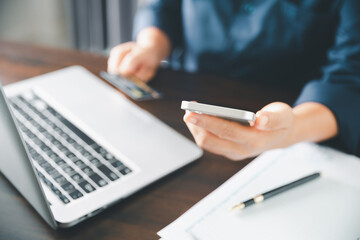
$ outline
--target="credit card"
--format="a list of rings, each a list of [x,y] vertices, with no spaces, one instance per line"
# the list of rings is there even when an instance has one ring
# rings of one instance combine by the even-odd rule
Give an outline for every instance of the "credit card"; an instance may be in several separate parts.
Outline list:
[[[110,74],[104,71],[102,71],[101,73],[100,71],[100,76],[106,80],[108,82],[133,99],[137,101],[147,100],[160,99],[163,95],[149,86],[144,82],[138,79],[134,78],[126,78],[116,74]]]

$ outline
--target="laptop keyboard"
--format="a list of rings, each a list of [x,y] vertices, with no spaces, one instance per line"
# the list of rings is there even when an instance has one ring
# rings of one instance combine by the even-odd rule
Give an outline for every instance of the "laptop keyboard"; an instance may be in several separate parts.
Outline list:
[[[114,156],[66,119],[54,109],[33,93],[22,96],[18,96],[10,99],[10,103],[29,152],[39,177],[58,197],[65,205],[74,200],[81,198],[133,172],[128,166]]]

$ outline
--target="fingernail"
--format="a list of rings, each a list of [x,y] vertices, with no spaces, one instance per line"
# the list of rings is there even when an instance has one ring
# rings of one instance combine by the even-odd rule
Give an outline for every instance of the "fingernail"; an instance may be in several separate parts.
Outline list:
[[[260,125],[263,126],[264,126],[268,123],[269,119],[268,116],[264,116],[262,117],[261,117],[260,121]]]
[[[188,119],[187,117],[187,121],[193,124],[196,124],[197,123],[197,119],[193,117],[189,117]]]

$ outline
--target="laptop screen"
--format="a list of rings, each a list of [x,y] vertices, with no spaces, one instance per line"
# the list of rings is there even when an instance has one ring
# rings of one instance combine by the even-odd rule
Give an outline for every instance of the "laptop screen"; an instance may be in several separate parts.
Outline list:
[[[50,209],[39,181],[36,176],[34,169],[24,145],[23,139],[21,137],[16,126],[13,116],[8,106],[5,95],[0,82],[0,133],[1,137],[0,142],[0,169],[2,173],[15,187],[49,225],[55,229],[57,226]]]

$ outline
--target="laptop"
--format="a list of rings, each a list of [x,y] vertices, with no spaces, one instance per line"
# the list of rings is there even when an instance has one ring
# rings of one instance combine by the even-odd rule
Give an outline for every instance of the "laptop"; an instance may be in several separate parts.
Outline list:
[[[15,187],[50,226],[55,229],[61,227],[70,227],[100,212],[111,205],[141,189],[153,182],[195,160],[202,155],[202,150],[189,140],[153,116],[130,101],[126,97],[80,66],[74,66],[2,87],[0,97],[0,129],[1,137],[0,152],[1,156],[0,165],[1,172]]]

